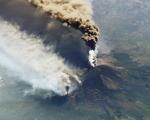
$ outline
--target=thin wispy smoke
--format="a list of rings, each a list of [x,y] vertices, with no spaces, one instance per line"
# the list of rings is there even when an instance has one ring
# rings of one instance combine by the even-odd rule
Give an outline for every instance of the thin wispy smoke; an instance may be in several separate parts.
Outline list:
[[[70,26],[79,30],[83,33],[82,38],[86,43],[87,45],[91,50],[89,52],[89,61],[91,65],[91,66],[95,67],[96,63],[96,44],[98,40],[99,35],[99,31],[98,28],[94,22],[92,18],[92,12],[93,14],[92,8],[91,1],[87,0],[28,0],[31,4],[41,9],[46,13],[48,14],[48,16],[56,19],[60,21],[65,25],[69,27],[71,27]]]
[[[64,59],[53,52],[53,48],[52,47],[46,48],[44,46],[41,42],[41,39],[32,35],[27,34],[26,32],[20,31],[18,26],[17,25],[13,25],[10,23],[0,20],[0,24],[1,28],[0,33],[0,65],[5,67],[9,69],[9,70],[13,76],[18,77],[29,84],[33,86],[34,89],[39,89],[48,91],[60,95],[65,95],[68,93],[66,92],[70,93],[76,89],[77,87],[81,82],[78,77],[76,73],[77,69],[73,67],[70,67],[70,65],[66,64]],[[66,90],[67,85],[69,87],[69,91],[66,91]]]

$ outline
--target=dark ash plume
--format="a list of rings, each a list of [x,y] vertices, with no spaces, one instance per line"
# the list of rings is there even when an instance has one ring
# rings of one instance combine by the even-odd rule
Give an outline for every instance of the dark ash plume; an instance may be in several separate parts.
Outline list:
[[[86,0],[29,0],[30,3],[36,7],[40,8],[41,9],[46,13],[50,16],[48,17],[54,18],[60,21],[65,25],[69,27],[72,27],[79,30],[83,33],[82,38],[90,48],[89,55],[89,61],[91,65],[91,66],[95,67],[96,65],[96,44],[98,40],[99,35],[99,31],[97,26],[96,25],[93,21],[91,15],[92,17],[92,8],[90,3]]]

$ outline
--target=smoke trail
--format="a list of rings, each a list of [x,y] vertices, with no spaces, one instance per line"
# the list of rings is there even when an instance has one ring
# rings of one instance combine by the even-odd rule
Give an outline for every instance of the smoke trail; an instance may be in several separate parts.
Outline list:
[[[60,21],[65,25],[69,27],[71,27],[70,26],[79,30],[83,33],[82,38],[90,48],[91,49],[89,52],[89,61],[91,65],[91,66],[95,67],[96,65],[96,44],[98,40],[99,34],[99,32],[98,27],[97,27],[92,19],[92,12],[93,14],[91,3],[90,5],[90,1],[86,0],[28,0],[31,4],[35,6],[40,8],[51,17],[56,19]]]
[[[18,77],[28,83],[32,85],[34,89],[39,89],[51,92],[53,92],[59,95],[65,95],[74,91],[81,82],[78,77],[76,73],[76,69],[73,67],[71,67],[66,64],[64,64],[64,59],[59,56],[53,52],[52,51],[52,47],[46,48],[42,45],[40,38],[38,38],[33,35],[28,35],[27,33],[20,31],[18,27],[2,20],[0,20],[0,27],[1,25],[0,34],[0,65],[1,65],[9,69],[13,76]],[[69,87],[69,91],[66,91],[66,87]]]

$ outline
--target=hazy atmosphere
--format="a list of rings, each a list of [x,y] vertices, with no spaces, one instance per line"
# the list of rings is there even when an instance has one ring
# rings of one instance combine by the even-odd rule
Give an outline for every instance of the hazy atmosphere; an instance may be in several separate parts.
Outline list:
[[[0,120],[87,120],[149,120],[150,118],[150,58],[150,1],[146,0],[75,0],[0,0],[0,82]]]

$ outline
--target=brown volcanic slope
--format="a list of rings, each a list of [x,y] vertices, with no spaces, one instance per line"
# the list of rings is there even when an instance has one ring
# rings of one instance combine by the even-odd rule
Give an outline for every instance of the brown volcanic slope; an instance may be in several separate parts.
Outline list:
[[[60,21],[65,25],[69,27],[70,26],[81,31],[83,33],[82,38],[91,49],[95,50],[96,42],[98,41],[99,33],[98,27],[97,27],[93,21],[91,15],[92,17],[92,9],[91,4],[87,1],[89,0],[29,0],[30,3],[35,6],[41,9],[46,13],[50,16],[48,17],[54,18]]]

